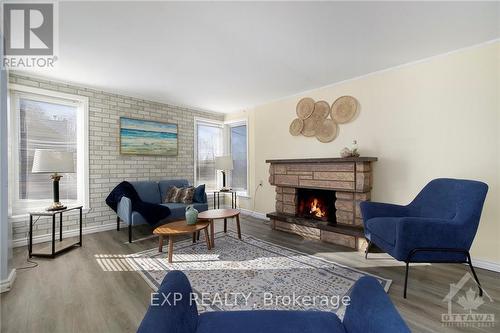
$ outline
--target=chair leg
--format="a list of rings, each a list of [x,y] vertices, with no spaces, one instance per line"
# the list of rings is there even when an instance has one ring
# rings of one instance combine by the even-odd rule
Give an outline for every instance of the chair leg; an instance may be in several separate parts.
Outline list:
[[[120,217],[117,216],[117,231],[120,231]]]
[[[365,258],[366,260],[371,246],[372,244],[371,240],[369,240],[367,247],[365,251]]]
[[[482,296],[483,296],[483,290],[480,283],[473,266],[472,263],[470,255],[470,254],[467,250],[466,256],[467,254],[468,263],[474,278],[478,286],[479,290],[479,295]]]
[[[129,243],[132,243],[132,226],[130,223],[128,226],[128,231]]]
[[[406,271],[405,275],[404,292],[404,297],[406,300],[407,296],[407,286],[408,282],[409,268],[409,262],[406,262]]]

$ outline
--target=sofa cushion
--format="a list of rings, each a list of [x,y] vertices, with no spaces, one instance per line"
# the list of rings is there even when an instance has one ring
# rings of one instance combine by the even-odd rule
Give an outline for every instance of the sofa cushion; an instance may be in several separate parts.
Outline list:
[[[199,315],[199,320],[197,329],[197,333],[253,333],[257,332],[290,333],[345,333],[345,330],[341,322],[335,314],[327,312],[311,311],[270,311],[256,310],[254,311],[225,311],[205,312]]]
[[[158,183],[153,181],[137,181],[135,182],[130,182],[134,188],[137,192],[141,200],[149,203],[160,204],[161,200],[159,188]]]
[[[171,180],[165,180],[159,181],[159,188],[161,195],[161,203],[165,202],[166,196],[169,189],[173,186],[180,188],[189,186],[189,184],[188,180],[184,179],[173,179]]]
[[[377,218],[373,218],[366,221],[366,228],[369,234],[374,234],[380,239],[382,239],[391,246],[395,246],[396,234],[396,230],[397,224],[400,218],[386,217],[379,217]]]
[[[169,217],[167,218],[170,220],[180,219],[184,219],[185,217],[185,213],[186,207],[189,205],[182,203],[166,203],[161,205],[167,206],[170,209],[171,213]],[[208,209],[208,205],[203,203],[193,203],[192,206],[200,212]]]

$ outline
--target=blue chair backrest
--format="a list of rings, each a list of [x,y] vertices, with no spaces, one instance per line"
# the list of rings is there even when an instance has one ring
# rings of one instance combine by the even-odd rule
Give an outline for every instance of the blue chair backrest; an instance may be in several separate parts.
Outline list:
[[[483,182],[470,180],[441,178],[433,180],[426,185],[409,206],[412,216],[447,219],[451,219],[456,223],[464,224],[464,232],[470,236],[471,243],[476,233],[486,195],[489,187]]]

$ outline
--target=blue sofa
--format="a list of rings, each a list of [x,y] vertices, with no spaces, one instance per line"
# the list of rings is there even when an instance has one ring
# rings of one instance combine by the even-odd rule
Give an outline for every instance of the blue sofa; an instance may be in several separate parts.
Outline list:
[[[172,297],[162,305],[150,306],[137,332],[142,333],[259,333],[385,333],[404,333],[410,331],[385,292],[377,280],[372,277],[363,277],[356,282],[350,295],[351,300],[342,322],[334,313],[317,311],[292,311],[264,310],[242,311],[226,311],[206,312],[198,314],[195,302],[190,302],[191,286],[186,276],[181,271],[170,271],[164,279],[158,291],[159,295],[175,295],[180,301],[174,302]]]
[[[172,186],[181,187],[186,187],[190,185],[187,179],[175,179],[173,180],[163,180],[158,182],[152,181],[144,181],[130,182],[142,200],[149,203],[160,204],[166,206],[170,209],[171,213],[167,219],[159,222],[158,225],[163,224],[184,218],[185,210],[188,204],[178,203],[164,203],[168,191]],[[132,210],[132,204],[130,199],[123,196],[117,207],[117,229],[119,232],[120,219],[128,224],[129,236],[129,242],[132,242],[132,227],[137,225],[148,224],[140,213]],[[206,193],[203,193],[203,198],[202,202],[193,202],[193,206],[199,211],[203,211],[208,210],[208,203]]]
[[[478,181],[442,178],[433,180],[426,185],[411,203],[405,206],[372,202],[361,202],[360,206],[364,223],[366,237],[369,241],[366,257],[372,243],[396,259],[406,263],[406,269],[404,293],[406,299],[409,263],[414,262],[443,263],[468,263],[482,295],[482,290],[471,261],[469,251],[476,233],[488,188],[486,184]]]

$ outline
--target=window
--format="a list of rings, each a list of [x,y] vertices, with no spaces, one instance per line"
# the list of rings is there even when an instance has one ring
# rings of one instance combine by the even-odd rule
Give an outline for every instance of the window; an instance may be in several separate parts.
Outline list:
[[[217,189],[219,184],[217,172],[215,168],[215,157],[223,155],[223,127],[222,123],[209,121],[207,120],[195,119],[195,138],[196,142],[195,153],[195,181],[196,185],[205,184],[208,191]]]
[[[47,149],[51,150],[73,152],[75,160],[75,173],[62,174],[62,178],[60,182],[60,200],[66,204],[77,204],[88,205],[88,174],[87,121],[87,98],[54,92],[35,88],[11,85],[9,122],[10,120],[9,139],[10,148],[9,155],[9,169],[10,215],[22,215],[29,211],[47,207],[52,201],[52,182],[49,174],[35,174],[31,172],[35,149]]]
[[[230,151],[233,161],[233,169],[230,174],[230,181],[229,183],[234,190],[241,192],[247,192],[248,167],[247,154],[247,126],[246,122],[235,123],[229,124],[229,133]]]

